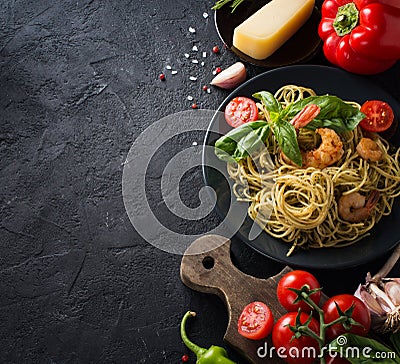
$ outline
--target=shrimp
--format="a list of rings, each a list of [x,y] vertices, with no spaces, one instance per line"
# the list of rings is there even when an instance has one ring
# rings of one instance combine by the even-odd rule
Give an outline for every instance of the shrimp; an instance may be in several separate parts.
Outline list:
[[[318,148],[310,151],[301,151],[302,159],[302,165],[304,168],[311,167],[322,169],[337,162],[342,156],[344,152],[343,149],[343,144],[339,137],[334,130],[326,128],[320,128],[315,130],[316,133],[320,134],[322,141]],[[304,127],[307,125],[318,116],[321,110],[320,106],[313,104],[306,105],[298,114],[296,114],[290,122],[294,127],[298,135],[298,133],[300,128]],[[287,163],[292,164],[292,162],[282,153],[283,160]]]
[[[376,162],[382,159],[383,153],[381,149],[376,142],[369,138],[362,138],[356,147],[356,149],[359,155],[365,160],[369,160],[373,162]]]
[[[367,201],[365,196],[357,192],[353,192],[347,195],[341,196],[338,203],[338,211],[339,215],[342,219],[352,223],[356,223],[361,222],[365,220],[370,216],[371,212],[378,202],[380,197],[379,191],[375,190],[371,192],[371,193]]]
[[[302,151],[302,164],[304,168],[311,167],[318,168],[322,169],[335,163],[340,160],[344,153],[343,144],[340,138],[334,130],[326,128],[320,128],[315,130],[322,137],[322,141],[319,147],[313,150],[309,151]]]
[[[318,116],[321,110],[321,109],[318,105],[314,104],[310,104],[306,106],[300,111],[300,112],[296,114],[290,122],[294,127],[295,127],[296,131],[310,123],[312,120]]]

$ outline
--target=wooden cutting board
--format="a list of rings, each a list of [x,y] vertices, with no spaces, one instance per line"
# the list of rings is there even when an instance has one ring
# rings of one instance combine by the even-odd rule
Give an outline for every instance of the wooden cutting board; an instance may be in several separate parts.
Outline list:
[[[207,235],[194,241],[186,251],[182,259],[180,273],[183,283],[190,288],[197,291],[214,294],[220,297],[225,303],[228,311],[229,319],[228,326],[224,338],[225,342],[237,351],[251,363],[257,364],[262,363],[285,363],[275,353],[271,358],[269,354],[265,356],[265,347],[269,350],[272,346],[271,334],[264,340],[255,341],[244,338],[238,334],[237,327],[238,318],[245,306],[252,301],[261,301],[266,303],[270,308],[276,320],[287,312],[277,300],[276,293],[277,284],[282,276],[292,269],[286,266],[278,275],[265,279],[260,279],[245,274],[236,268],[233,264],[230,257],[230,249],[231,241],[224,237],[216,235]]]

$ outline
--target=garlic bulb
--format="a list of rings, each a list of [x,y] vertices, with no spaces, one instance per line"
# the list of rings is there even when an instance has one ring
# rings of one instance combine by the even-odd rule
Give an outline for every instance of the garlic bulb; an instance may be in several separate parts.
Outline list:
[[[399,244],[387,262],[375,276],[371,277],[370,272],[367,275],[365,284],[360,284],[354,295],[362,300],[370,310],[371,318],[371,325],[372,329],[378,332],[391,332],[395,333],[400,331],[400,278],[385,278],[400,257],[400,244]]]

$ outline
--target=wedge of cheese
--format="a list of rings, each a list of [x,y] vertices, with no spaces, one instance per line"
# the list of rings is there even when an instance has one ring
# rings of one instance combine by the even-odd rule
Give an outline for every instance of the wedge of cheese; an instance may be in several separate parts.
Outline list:
[[[311,15],[315,4],[315,0],[272,0],[234,29],[233,44],[238,50],[253,58],[260,60],[268,57],[272,54],[297,32],[300,27],[306,22]]]

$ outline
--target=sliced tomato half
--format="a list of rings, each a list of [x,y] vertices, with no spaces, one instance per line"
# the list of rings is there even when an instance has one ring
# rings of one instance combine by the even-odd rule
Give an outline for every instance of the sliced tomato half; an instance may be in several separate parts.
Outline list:
[[[225,109],[225,119],[228,124],[235,128],[247,122],[254,121],[258,119],[258,109],[255,102],[251,99],[243,96],[239,96],[232,99],[228,104]]]
[[[375,100],[371,100],[365,102],[361,107],[360,111],[364,113],[367,116],[360,123],[360,125],[364,130],[372,132],[382,132],[388,129],[392,125],[394,118],[394,114],[392,109],[389,104],[383,101]]]
[[[239,318],[238,323],[238,330],[239,334],[249,339],[256,340],[262,339],[271,333],[274,323],[274,319],[271,311],[267,305],[262,302],[255,301],[247,305],[243,310]]]

